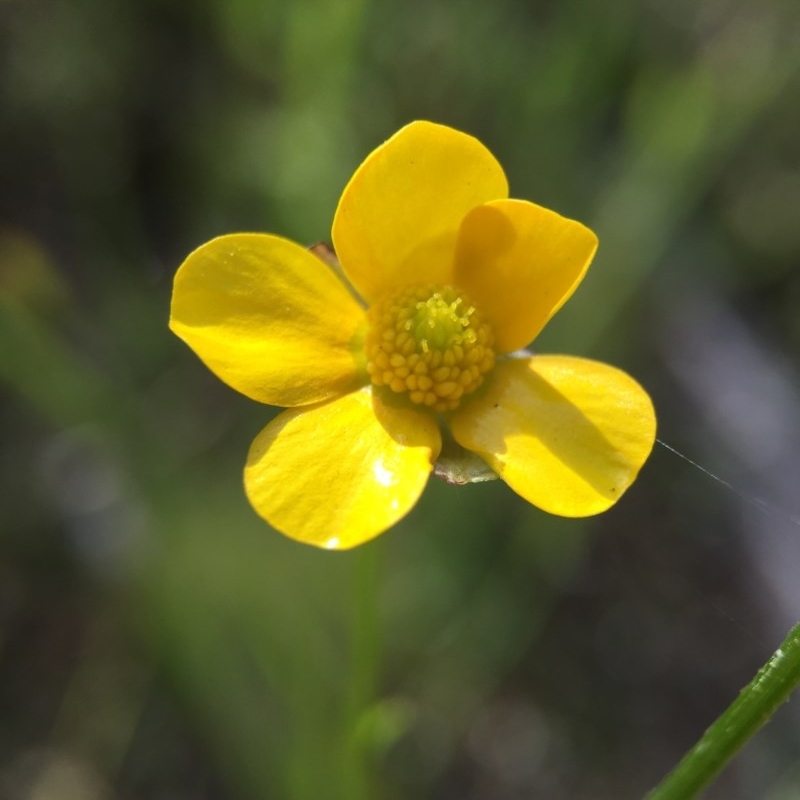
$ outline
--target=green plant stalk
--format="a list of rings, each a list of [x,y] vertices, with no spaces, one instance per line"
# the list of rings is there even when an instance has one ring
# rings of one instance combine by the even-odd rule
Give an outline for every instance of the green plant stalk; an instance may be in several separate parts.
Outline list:
[[[692,800],[727,765],[736,754],[760,729],[800,683],[800,624],[796,624],[772,656],[723,714],[710,726],[700,739],[661,783],[646,796],[645,800]]]
[[[345,746],[342,800],[373,800],[373,778],[370,761],[369,744],[365,739],[361,724],[365,713],[376,700],[377,682],[380,653],[379,628],[377,602],[380,543],[372,542],[358,548],[355,554],[351,639],[352,657],[343,741]]]

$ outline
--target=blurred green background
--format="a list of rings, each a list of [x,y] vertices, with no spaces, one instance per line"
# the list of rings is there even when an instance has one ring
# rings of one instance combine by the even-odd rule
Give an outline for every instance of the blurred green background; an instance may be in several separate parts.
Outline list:
[[[432,2],[421,0],[0,0],[0,798],[41,800],[170,799],[383,800],[617,800],[642,797],[733,698],[800,615],[800,522],[800,426],[800,7],[795,0],[683,0]],[[276,411],[248,401],[217,381],[166,328],[172,275],[187,252],[217,234],[243,230],[272,231],[309,244],[327,238],[340,190],[363,156],[402,125],[417,117],[443,122],[477,135],[504,164],[513,193],[594,226],[602,245],[586,283],[537,342],[536,349],[595,356],[631,371],[654,395],[662,438],[739,487],[732,493],[660,446],[617,508],[586,522],[551,518],[527,505],[499,482],[460,488],[432,482],[418,507],[395,529],[355,553],[324,553],[289,542],[254,516],[242,492],[241,472],[250,441]],[[800,715],[788,705],[705,797],[729,800],[791,800],[800,796]]]

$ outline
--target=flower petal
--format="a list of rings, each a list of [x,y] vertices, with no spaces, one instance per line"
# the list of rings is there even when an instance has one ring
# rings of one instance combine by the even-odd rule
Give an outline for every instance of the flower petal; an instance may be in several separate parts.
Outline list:
[[[441,446],[441,435],[434,416],[418,410],[388,405],[369,387],[325,404],[283,412],[260,433],[251,446],[245,471],[245,490],[256,512],[289,537],[310,544],[331,549],[348,549],[375,537],[402,518],[418,502]]]
[[[593,232],[581,224],[530,202],[512,199],[490,202],[472,210],[464,219],[459,233],[456,250],[455,282],[465,289],[493,325],[497,351],[503,353],[523,348],[535,338],[547,322],[572,294],[584,276],[597,248],[597,238]]]
[[[188,255],[175,276],[170,323],[171,330],[184,340],[217,376],[238,391],[258,401],[275,405],[292,406],[312,403],[351,391],[367,379],[359,339],[363,334],[365,314],[343,283],[321,259],[294,243],[276,236],[257,234],[233,234],[214,239]]]
[[[508,185],[501,167],[489,151],[475,138],[447,127],[429,122],[414,122],[403,128],[369,155],[353,176],[343,192],[334,220],[332,235],[335,249],[345,273],[362,296],[371,303],[388,290],[417,282],[448,283],[452,274],[455,240],[461,220],[474,207],[490,200],[507,197]]]
[[[498,364],[488,377],[486,390],[451,416],[453,437],[463,446],[480,454],[515,492],[547,512],[570,517],[586,516],[602,512],[615,503],[635,478],[654,445],[656,423],[651,399],[629,375],[603,363],[563,356],[535,356],[528,359],[512,359]]]

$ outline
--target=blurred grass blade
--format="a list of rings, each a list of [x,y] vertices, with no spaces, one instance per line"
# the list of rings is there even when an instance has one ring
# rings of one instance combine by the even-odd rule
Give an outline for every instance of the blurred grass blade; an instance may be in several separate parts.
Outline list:
[[[5,381],[31,403],[52,422],[63,428],[101,418],[115,408],[111,394],[94,369],[72,349],[59,340],[39,319],[22,305],[4,296],[0,296],[0,381]]]

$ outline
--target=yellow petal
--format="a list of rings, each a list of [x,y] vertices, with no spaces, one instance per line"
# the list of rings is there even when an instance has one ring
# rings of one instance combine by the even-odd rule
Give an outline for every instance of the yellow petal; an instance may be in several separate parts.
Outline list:
[[[330,402],[305,409],[293,409],[282,413],[253,441],[245,471],[245,490],[257,513],[290,538],[329,549],[348,549],[369,540],[396,523],[414,506],[422,492],[442,444],[436,418],[422,411],[386,405],[369,387]]]
[[[615,503],[635,478],[653,446],[656,426],[654,410],[648,394],[627,374],[603,363],[563,356],[535,356],[528,359],[512,359],[499,363],[487,379],[487,390],[453,414],[451,424],[454,437],[462,446],[481,455],[510,487],[528,501],[550,513],[576,518],[602,512]]]
[[[189,255],[175,275],[170,326],[224,383],[258,401],[274,405],[291,406],[312,403],[348,392],[367,380],[359,343],[366,315],[340,280],[323,261],[295,243],[275,236],[258,234],[235,234],[214,239]]]
[[[499,200],[475,208],[464,219],[457,241],[455,279],[493,324],[497,352],[506,353],[522,348],[533,340],[547,322],[572,294],[582,279],[597,249],[597,238],[593,232],[581,224],[535,204],[519,200]]]
[[[349,279],[364,298],[371,302],[387,291],[412,283],[448,283],[452,274],[454,247],[459,226],[466,213],[481,203],[508,196],[508,185],[502,169],[490,152],[475,138],[447,127],[429,122],[415,122],[406,126],[368,156],[358,169],[344,190],[334,220],[332,233],[335,250]]]

